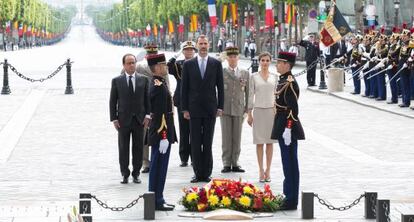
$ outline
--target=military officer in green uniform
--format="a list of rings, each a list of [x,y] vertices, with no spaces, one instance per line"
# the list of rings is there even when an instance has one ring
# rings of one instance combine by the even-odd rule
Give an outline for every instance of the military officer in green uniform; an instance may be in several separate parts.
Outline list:
[[[224,101],[223,116],[221,117],[222,139],[222,156],[223,166],[222,173],[235,172],[245,172],[245,170],[241,168],[238,162],[241,149],[241,141],[242,125],[244,120],[244,116],[247,112],[248,106],[248,97],[249,75],[248,71],[238,67],[239,55],[239,49],[236,47],[228,47],[226,50],[227,61],[230,66],[223,69],[224,87]]]

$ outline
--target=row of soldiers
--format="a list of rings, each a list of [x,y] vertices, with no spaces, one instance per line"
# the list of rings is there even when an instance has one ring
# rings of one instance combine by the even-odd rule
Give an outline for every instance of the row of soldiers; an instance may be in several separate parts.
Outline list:
[[[391,100],[386,102],[389,104],[398,104],[398,98],[401,97],[403,101],[398,105],[401,107],[409,107],[414,110],[414,105],[410,107],[410,100],[414,99],[414,32],[404,28],[400,31],[395,27],[391,35],[385,35],[383,29],[380,31],[371,31],[363,36],[358,34],[353,36],[351,42],[353,48],[342,58],[346,58],[342,61],[347,61],[352,72],[352,77],[354,85],[354,90],[351,94],[361,94],[361,80],[363,80],[365,86],[365,90],[362,96],[381,101],[387,99],[387,86],[390,86]],[[388,76],[388,81],[385,77]]]

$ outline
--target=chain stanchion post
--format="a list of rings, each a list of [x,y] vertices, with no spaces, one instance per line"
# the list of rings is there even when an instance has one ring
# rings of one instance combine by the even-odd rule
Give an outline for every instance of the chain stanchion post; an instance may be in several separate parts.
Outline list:
[[[319,89],[327,89],[327,86],[325,80],[325,72],[323,68],[323,59],[321,59],[320,66],[320,80]]]
[[[365,192],[365,218],[368,219],[375,219],[376,217],[376,203],[378,195],[378,193],[374,192]]]
[[[314,217],[314,193],[312,192],[302,192],[302,219],[313,219]]]
[[[414,222],[414,213],[413,215],[409,215],[401,214],[401,222]]]
[[[376,218],[376,222],[390,222],[389,213],[390,215],[390,200],[377,199],[376,210],[376,214],[377,214]]]
[[[67,77],[67,84],[65,92],[65,94],[73,94],[74,92],[72,86],[71,69],[71,65],[72,67],[70,59],[67,59],[66,65]]]
[[[80,194],[79,207],[79,213],[82,217],[84,221],[85,222],[92,222],[91,207],[91,197],[92,197],[90,193],[82,193]]]
[[[148,192],[143,195],[144,201],[144,220],[154,220],[155,218],[155,193],[153,192]]]
[[[11,92],[9,85],[8,74],[8,64],[7,59],[4,60],[3,69],[3,85],[1,93],[3,95],[9,95]]]

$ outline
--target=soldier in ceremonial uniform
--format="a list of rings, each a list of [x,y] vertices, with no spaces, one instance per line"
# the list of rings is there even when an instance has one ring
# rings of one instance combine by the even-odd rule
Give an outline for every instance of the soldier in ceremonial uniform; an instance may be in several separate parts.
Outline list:
[[[172,99],[167,85],[165,79],[167,75],[167,68],[164,54],[154,54],[147,57],[148,66],[153,74],[150,86],[151,120],[152,119],[149,127],[148,138],[150,144],[152,148],[150,169],[149,176],[149,191],[155,192],[156,204],[156,210],[165,211],[174,210],[174,205],[165,203],[163,195],[171,147],[171,144],[176,142],[176,135],[174,123]]]
[[[362,55],[362,50],[360,46],[360,42],[362,38],[362,37],[357,35],[352,38],[351,43],[353,47],[347,54],[346,58],[351,58],[350,61],[352,73],[354,73],[362,66],[362,59],[361,61]],[[361,90],[361,82],[358,75],[354,74],[353,79],[354,91],[350,93],[352,94],[360,94]]]
[[[403,30],[401,34],[401,47],[399,56],[398,69],[398,70],[402,69],[400,72],[400,81],[402,93],[402,104],[398,105],[401,107],[409,107],[410,105],[410,101],[411,97],[410,92],[410,78],[409,59],[411,52],[412,48],[409,47],[410,30],[404,29]]]
[[[360,77],[358,78],[362,79],[363,77],[364,81],[365,89],[364,94],[361,95],[364,97],[368,97],[370,94],[370,81],[365,73],[366,72],[370,69],[369,64],[371,49],[371,42],[372,36],[368,34],[364,36],[364,38],[362,46],[361,45],[362,55],[363,55],[361,59],[363,67],[363,68],[360,72]]]
[[[380,71],[382,71],[386,68],[384,63],[388,55],[388,48],[387,41],[388,39],[386,35],[382,34],[379,37],[379,39],[376,51],[376,56],[379,63],[378,65],[379,69],[375,70],[373,73],[374,76],[372,78],[376,84],[377,94],[378,94],[376,98],[374,98],[378,101],[386,100],[386,95],[385,76],[385,72]],[[377,73],[379,72],[382,73],[378,74]]]
[[[229,66],[223,69],[224,89],[224,101],[223,116],[221,117],[222,139],[222,156],[223,166],[222,173],[235,172],[245,172],[245,170],[240,167],[238,161],[241,149],[241,141],[242,125],[244,120],[244,116],[248,110],[248,102],[249,92],[248,88],[249,84],[249,72],[238,67],[239,55],[239,49],[236,47],[229,47],[225,49]]]
[[[281,206],[281,210],[296,210],[298,205],[299,185],[299,169],[297,153],[298,147],[298,140],[304,140],[305,138],[304,132],[298,117],[299,109],[298,105],[299,91],[299,86],[291,72],[292,68],[295,63],[296,56],[292,53],[280,52],[277,59],[276,69],[281,75],[277,87],[275,103],[277,109],[272,131],[271,136],[272,139],[277,139],[280,146],[284,177],[283,188],[285,199]]]
[[[136,67],[136,72],[142,74],[146,76],[150,79],[152,78],[153,74],[150,69],[147,63],[147,61],[143,61],[145,62],[138,63]],[[150,162],[149,157],[149,145],[146,144],[144,147],[143,154],[143,168],[142,173],[148,173],[149,171]],[[156,45],[152,44],[147,44],[144,48],[146,52],[146,56],[148,56],[153,55],[158,53],[158,48]],[[168,75],[165,79],[167,86],[169,87]],[[144,129],[145,134],[144,137],[147,137],[147,129]]]
[[[178,113],[179,129],[180,134],[179,143],[179,154],[181,162],[180,166],[184,167],[188,166],[188,161],[191,155],[190,134],[190,126],[189,120],[185,119],[181,107],[181,102],[180,98],[182,73],[183,67],[184,62],[194,57],[196,48],[194,41],[186,41],[181,48],[180,52],[169,60],[167,64],[169,73],[175,77],[177,83],[173,98],[174,104],[177,108]],[[175,60],[181,54],[181,50],[184,56],[184,60]]]
[[[368,98],[374,99],[373,98],[378,98],[378,94],[377,79],[372,77],[376,72],[377,71],[373,69],[378,63],[376,58],[379,45],[378,37],[377,35],[377,31],[372,31],[373,36],[372,39],[371,43],[372,45],[370,53],[366,56],[369,58],[368,65],[369,63],[367,73],[363,76],[367,78],[369,78],[370,89]]]
[[[397,82],[398,76],[394,77],[396,74],[398,70],[398,58],[400,51],[400,45],[398,44],[399,38],[399,34],[396,33],[396,29],[393,29],[393,33],[390,38],[390,45],[388,53],[388,58],[387,67],[390,67],[387,71],[388,79],[390,80],[389,84],[390,86],[391,96],[391,100],[386,103],[390,104],[397,104],[398,102],[398,87]]]

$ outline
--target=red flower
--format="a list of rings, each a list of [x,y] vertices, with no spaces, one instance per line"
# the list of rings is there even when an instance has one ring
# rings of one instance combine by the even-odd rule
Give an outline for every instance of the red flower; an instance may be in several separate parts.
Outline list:
[[[255,198],[254,201],[253,208],[258,210],[262,208],[263,208],[263,203],[262,198]]]

